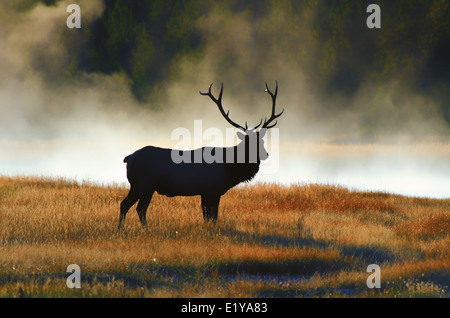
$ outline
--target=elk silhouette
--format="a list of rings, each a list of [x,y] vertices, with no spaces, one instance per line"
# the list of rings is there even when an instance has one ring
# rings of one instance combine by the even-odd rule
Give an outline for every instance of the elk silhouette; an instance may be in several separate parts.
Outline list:
[[[242,182],[249,181],[255,176],[259,169],[260,161],[268,158],[268,154],[264,147],[264,142],[263,138],[267,130],[275,126],[272,122],[283,114],[284,110],[276,115],[276,101],[278,90],[277,81],[275,93],[271,92],[265,82],[267,93],[272,97],[272,112],[270,118],[249,129],[246,122],[245,128],[230,119],[229,112],[225,112],[222,105],[223,83],[217,100],[211,92],[212,83],[207,94],[200,91],[200,95],[209,96],[218,107],[219,111],[229,124],[238,129],[237,136],[241,141],[237,146],[227,148],[211,147],[205,147],[193,150],[184,151],[173,149],[167,149],[150,146],[145,147],[124,158],[123,162],[127,164],[127,178],[130,184],[130,191],[120,205],[119,230],[129,209],[139,200],[136,210],[142,225],[146,226],[146,213],[154,192],[170,197],[179,196],[193,196],[200,195],[204,222],[212,221],[216,224],[220,197],[233,187]],[[194,158],[197,152],[205,153],[205,150],[214,155],[223,156],[223,160],[217,160],[213,162],[206,162],[204,158],[199,162],[192,161],[175,163],[173,159],[173,154],[182,153],[184,158]]]

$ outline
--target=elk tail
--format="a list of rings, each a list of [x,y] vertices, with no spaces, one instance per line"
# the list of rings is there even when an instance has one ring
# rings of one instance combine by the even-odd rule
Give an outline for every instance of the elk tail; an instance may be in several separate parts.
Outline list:
[[[134,158],[135,158],[134,154],[132,154],[127,156],[123,159],[124,164],[125,162],[126,164],[127,167],[132,163]]]
[[[130,163],[132,158],[132,155],[127,155],[129,156],[126,156],[123,160],[124,163]]]

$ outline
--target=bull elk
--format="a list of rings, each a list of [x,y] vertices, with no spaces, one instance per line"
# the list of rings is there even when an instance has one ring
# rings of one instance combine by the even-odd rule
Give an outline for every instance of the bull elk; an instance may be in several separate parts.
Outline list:
[[[222,105],[223,83],[217,100],[211,92],[212,83],[207,94],[200,92],[201,95],[208,96],[217,106],[220,112],[227,122],[243,132],[238,131],[237,136],[241,141],[237,146],[227,148],[211,147],[204,147],[200,149],[184,151],[173,149],[167,149],[150,146],[145,147],[124,158],[124,162],[127,166],[127,178],[130,184],[129,193],[120,205],[119,228],[120,229],[128,211],[138,200],[137,211],[141,224],[146,226],[146,212],[155,191],[168,197],[201,195],[201,204],[204,221],[207,222],[211,220],[215,223],[217,219],[220,197],[233,187],[242,182],[250,181],[258,172],[261,160],[268,159],[268,154],[264,146],[263,138],[267,130],[275,126],[278,121],[272,122],[282,115],[284,110],[276,115],[276,101],[278,90],[277,81],[275,93],[270,92],[266,82],[266,91],[272,98],[272,112],[270,118],[249,129],[246,122],[245,128],[230,119],[229,112],[225,112]],[[183,157],[188,156],[194,157],[194,153],[198,151],[205,152],[206,149],[213,154],[222,153],[224,161],[206,162],[203,158],[201,162],[183,162],[175,163],[172,156],[173,152],[183,152]],[[239,153],[244,154],[241,158],[237,157]],[[229,153],[233,154],[231,161]]]

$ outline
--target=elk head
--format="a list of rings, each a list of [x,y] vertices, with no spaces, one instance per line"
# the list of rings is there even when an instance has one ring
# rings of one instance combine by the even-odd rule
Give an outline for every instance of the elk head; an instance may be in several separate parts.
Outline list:
[[[277,120],[272,125],[272,122],[282,115],[284,111],[284,108],[280,113],[276,114],[276,101],[278,90],[278,84],[276,81],[276,86],[275,93],[272,93],[269,89],[267,83],[265,83],[265,91],[271,96],[272,102],[272,113],[268,120],[266,117],[263,123],[261,118],[261,122],[253,128],[249,128],[246,121],[245,128],[232,120],[229,118],[229,111],[225,112],[222,105],[223,83],[222,84],[218,99],[213,96],[211,91],[212,83],[209,87],[208,93],[202,93],[200,90],[200,95],[209,96],[212,101],[217,105],[220,112],[227,121],[230,124],[234,127],[242,131],[243,132],[238,131],[237,136],[243,142],[239,145],[245,147],[245,158],[238,158],[237,162],[254,163],[259,164],[261,160],[266,160],[269,155],[264,146],[264,137],[268,129],[272,128],[277,124]]]

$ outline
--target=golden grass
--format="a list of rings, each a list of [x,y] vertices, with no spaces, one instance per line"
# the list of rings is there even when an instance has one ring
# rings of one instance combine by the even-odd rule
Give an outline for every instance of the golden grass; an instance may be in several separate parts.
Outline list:
[[[127,187],[80,184],[69,180],[26,177],[0,177],[0,296],[7,297],[300,297],[448,297],[450,258],[450,200],[432,200],[377,193],[350,191],[342,187],[323,185],[303,185],[284,187],[273,184],[261,184],[231,189],[221,200],[218,225],[204,225],[198,197],[169,198],[155,194],[147,215],[148,227],[143,230],[133,207],[128,214],[122,232],[117,230],[120,201],[127,195]],[[66,267],[77,263],[81,269],[82,289],[71,289],[66,286]],[[381,268],[382,289],[372,289],[366,286],[368,264],[378,264]]]

